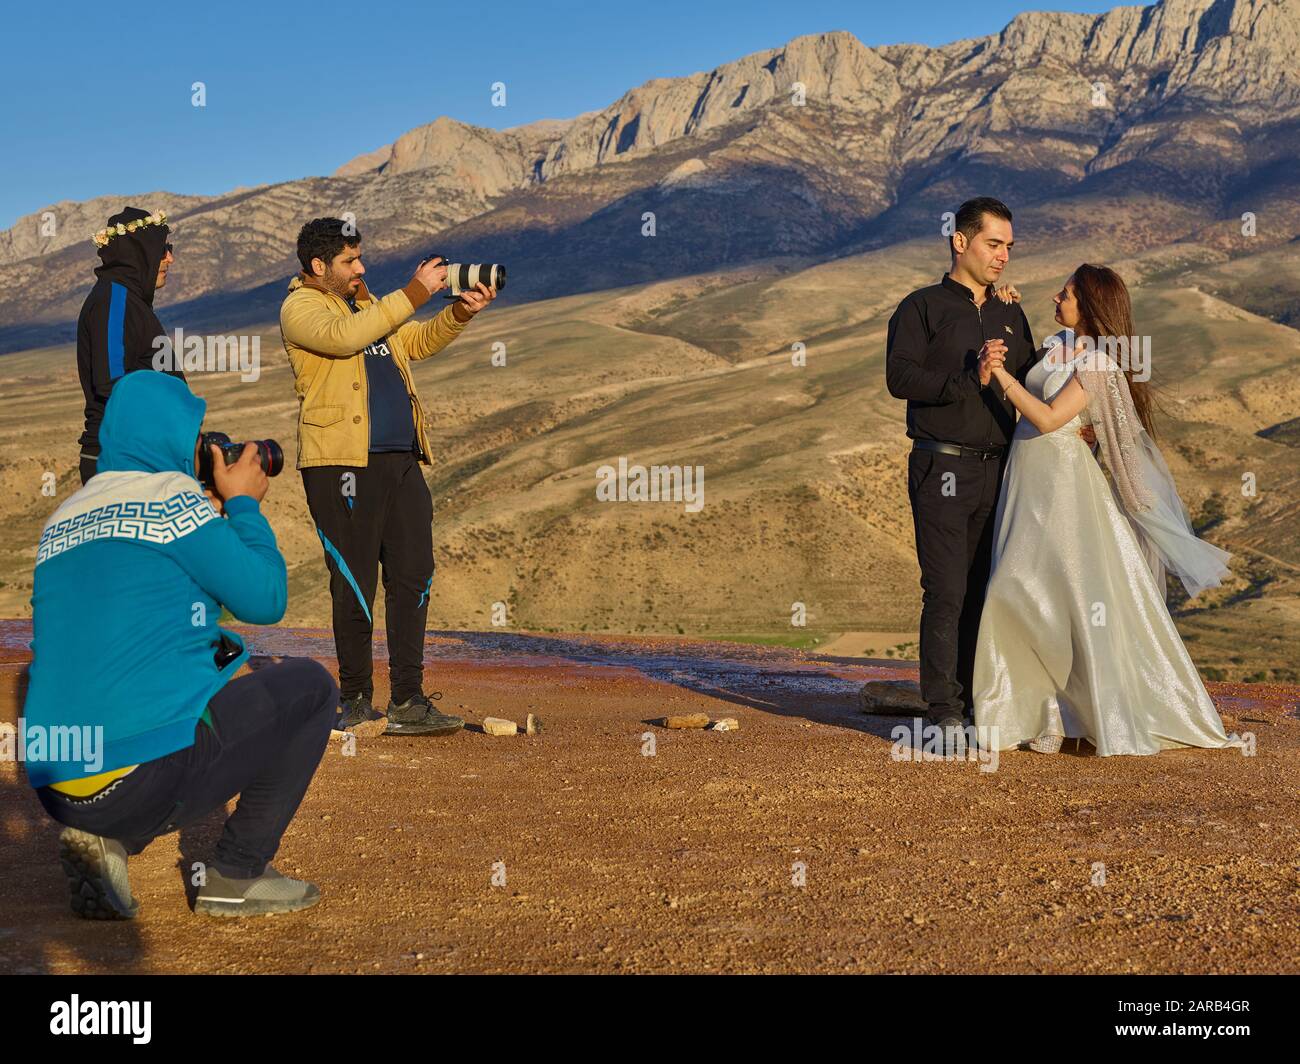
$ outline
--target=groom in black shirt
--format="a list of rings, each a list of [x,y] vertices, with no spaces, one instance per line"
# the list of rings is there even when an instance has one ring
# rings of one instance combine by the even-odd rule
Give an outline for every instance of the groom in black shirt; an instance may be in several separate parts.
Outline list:
[[[982,197],[965,202],[957,212],[950,242],[951,268],[937,284],[913,292],[901,302],[888,325],[886,377],[890,395],[907,401],[907,435],[914,441],[908,464],[908,486],[923,593],[920,626],[921,697],[928,703],[927,722],[941,727],[962,726],[973,711],[971,686],[978,626],[989,572],[996,505],[1016,410],[991,383],[992,366],[999,362],[1022,382],[1039,357],[1027,319],[1017,303],[1006,303],[993,295],[1013,247],[1012,212],[996,199]]]

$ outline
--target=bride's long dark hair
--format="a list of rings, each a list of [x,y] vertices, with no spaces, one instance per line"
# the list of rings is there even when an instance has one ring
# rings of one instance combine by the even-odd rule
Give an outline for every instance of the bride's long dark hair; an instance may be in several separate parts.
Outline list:
[[[1079,266],[1073,274],[1074,289],[1080,317],[1077,333],[1091,337],[1100,349],[1103,337],[1135,337],[1131,300],[1125,283],[1117,273],[1109,268],[1085,263]],[[1146,381],[1134,380],[1132,358],[1122,367],[1138,417],[1147,433],[1154,439],[1153,415],[1156,408],[1151,390]]]

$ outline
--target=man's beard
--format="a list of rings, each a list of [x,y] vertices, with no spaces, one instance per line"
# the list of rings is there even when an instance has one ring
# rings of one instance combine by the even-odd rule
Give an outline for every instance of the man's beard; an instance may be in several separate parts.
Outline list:
[[[324,284],[327,289],[333,293],[345,299],[349,299],[355,294],[355,290],[352,288],[351,279],[345,280],[340,280],[331,275],[327,275],[324,279]]]

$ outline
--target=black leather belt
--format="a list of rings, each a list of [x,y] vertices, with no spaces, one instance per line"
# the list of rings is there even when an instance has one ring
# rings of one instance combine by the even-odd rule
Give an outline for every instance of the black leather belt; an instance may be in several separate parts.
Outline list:
[[[913,450],[925,450],[967,458],[977,458],[981,460],[989,460],[1002,458],[1005,448],[985,449],[971,448],[944,442],[921,439],[913,440]]]

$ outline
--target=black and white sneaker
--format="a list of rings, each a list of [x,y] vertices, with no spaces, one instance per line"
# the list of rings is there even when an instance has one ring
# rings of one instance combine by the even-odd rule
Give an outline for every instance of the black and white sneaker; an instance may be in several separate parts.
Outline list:
[[[131,895],[127,871],[127,853],[119,842],[70,827],[64,829],[60,836],[60,861],[69,880],[71,907],[76,914],[86,919],[103,920],[122,920],[134,918],[139,910],[139,904]]]
[[[420,694],[400,704],[390,701],[387,710],[388,724],[384,735],[410,735],[433,736],[450,735],[464,728],[463,718],[443,714],[433,710],[429,696]],[[431,698],[440,699],[442,694],[434,692]]]

